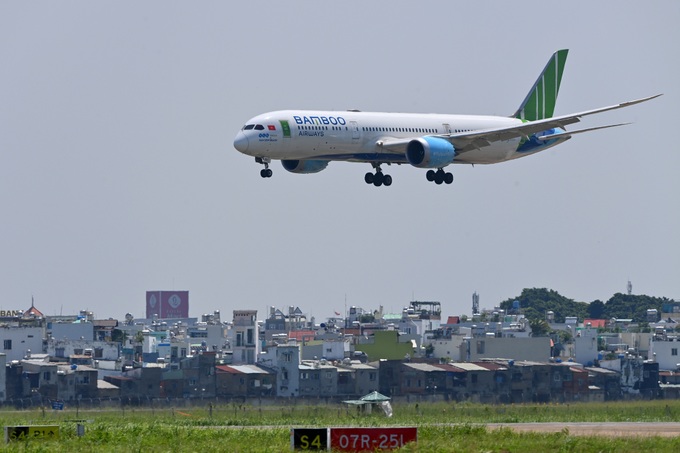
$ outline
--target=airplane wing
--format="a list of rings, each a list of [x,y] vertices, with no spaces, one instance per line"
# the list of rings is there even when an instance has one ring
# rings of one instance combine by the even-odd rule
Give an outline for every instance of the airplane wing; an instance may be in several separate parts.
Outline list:
[[[651,100],[662,95],[658,94],[653,96],[621,103],[614,105],[557,117],[548,118],[524,123],[508,127],[489,129],[462,133],[437,135],[437,137],[448,140],[453,144],[457,154],[485,147],[496,141],[502,141],[520,138],[529,138],[530,135],[542,132],[556,127],[563,128],[568,125],[580,122],[582,117],[630,106]],[[413,139],[401,139],[397,140],[381,140],[376,144],[383,148],[394,152],[405,151],[407,144]],[[577,131],[551,135],[551,138],[563,137],[575,134],[610,127],[620,126],[624,124],[613,125],[596,127]]]

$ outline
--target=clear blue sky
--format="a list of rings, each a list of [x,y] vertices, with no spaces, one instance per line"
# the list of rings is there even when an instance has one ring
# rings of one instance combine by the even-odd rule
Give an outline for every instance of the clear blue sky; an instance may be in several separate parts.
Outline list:
[[[189,289],[192,316],[218,309],[229,319],[232,309],[278,307],[295,305],[321,319],[350,305],[396,311],[413,299],[442,301],[443,315],[470,313],[472,292],[479,291],[481,307],[490,307],[528,287],[548,287],[578,301],[606,300],[632,280],[634,293],[680,299],[680,149],[676,135],[680,89],[680,2],[579,1],[561,5],[543,2],[198,2],[4,2],[0,4],[0,286],[3,309],[29,308],[32,295],[44,314],[72,313],[87,308],[102,318],[144,315],[145,290]],[[392,166],[393,186],[379,189],[362,183],[368,165],[335,163],[317,175],[293,175],[274,164],[274,178],[261,180],[256,162],[232,149],[233,136],[246,120],[261,112],[286,108],[335,109],[511,115],[515,110],[555,49],[571,49],[555,114],[566,114],[663,92],[665,96],[645,104],[588,118],[582,127],[632,121],[633,125],[585,134],[537,156],[492,166],[454,166],[455,182],[448,187],[426,183],[423,170]]]

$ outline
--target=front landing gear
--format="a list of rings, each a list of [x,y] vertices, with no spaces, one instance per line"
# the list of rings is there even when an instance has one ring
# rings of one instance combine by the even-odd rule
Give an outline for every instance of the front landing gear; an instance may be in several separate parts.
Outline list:
[[[427,181],[434,182],[438,185],[441,185],[442,183],[451,184],[454,178],[452,173],[446,172],[441,168],[436,171],[432,170],[428,170],[426,174]]]
[[[273,173],[271,169],[269,169],[269,165],[271,162],[271,158],[257,157],[255,159],[257,163],[263,164],[265,168],[260,171],[260,176],[263,178],[269,178],[271,177]]]
[[[372,184],[377,187],[382,185],[389,186],[392,184],[392,177],[387,174],[383,174],[379,164],[372,164],[376,171],[375,174],[370,172],[366,173],[364,179],[367,184]]]

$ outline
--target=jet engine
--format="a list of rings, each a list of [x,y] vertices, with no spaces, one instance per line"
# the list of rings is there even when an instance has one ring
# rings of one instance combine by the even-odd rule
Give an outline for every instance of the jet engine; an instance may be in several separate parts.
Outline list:
[[[414,166],[420,168],[442,168],[452,163],[455,156],[455,150],[453,145],[448,141],[444,139],[435,137],[420,137],[409,142],[406,151],[406,156],[409,163]]]
[[[306,174],[317,173],[325,169],[330,161],[322,160],[282,160],[281,162],[285,170],[286,170],[292,173],[301,174]]]

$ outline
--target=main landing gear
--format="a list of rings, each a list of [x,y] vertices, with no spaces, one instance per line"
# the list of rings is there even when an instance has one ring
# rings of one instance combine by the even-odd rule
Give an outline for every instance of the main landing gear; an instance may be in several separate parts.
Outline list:
[[[368,184],[372,184],[377,187],[382,185],[389,186],[392,184],[392,177],[387,174],[383,174],[379,164],[372,164],[375,169],[375,174],[369,172],[365,174],[365,182]]]
[[[452,173],[446,172],[441,168],[436,171],[432,170],[428,170],[426,174],[427,181],[434,182],[438,185],[441,185],[442,183],[451,184],[454,178]]]
[[[255,159],[257,163],[263,164],[265,168],[260,171],[260,176],[263,178],[269,178],[271,177],[273,173],[271,169],[269,169],[269,165],[271,161],[271,158],[257,157]]]

